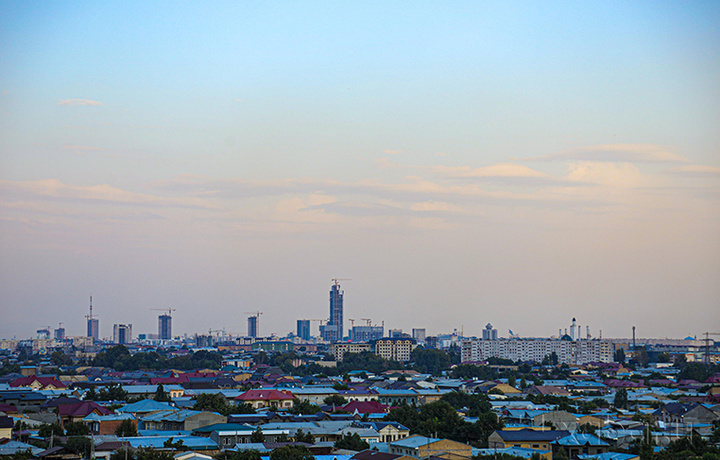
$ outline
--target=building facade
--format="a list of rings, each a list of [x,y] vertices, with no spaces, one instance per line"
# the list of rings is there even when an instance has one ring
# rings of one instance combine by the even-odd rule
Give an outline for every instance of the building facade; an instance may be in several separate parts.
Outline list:
[[[336,361],[343,361],[345,353],[359,353],[365,351],[371,351],[371,347],[369,343],[357,343],[351,342],[347,343],[341,342],[330,344],[329,350],[335,357]]]
[[[382,338],[374,341],[375,354],[389,360],[404,362],[409,361],[411,353],[416,347],[416,341],[410,338]]]
[[[167,315],[164,314],[159,316],[158,321],[158,338],[161,340],[172,340],[172,318],[169,314]]]
[[[248,337],[252,337],[254,338],[258,337],[258,317],[256,316],[249,316],[247,320],[248,330]]]
[[[128,344],[132,342],[132,324],[115,324],[113,327],[113,343],[120,344]]]
[[[384,335],[384,326],[352,326],[352,340],[355,342],[367,342],[378,339],[382,338]]]
[[[297,336],[301,339],[306,341],[310,339],[310,320],[297,320]]]
[[[321,337],[328,342],[335,342],[343,339],[344,327],[343,314],[344,316],[343,303],[344,291],[341,290],[338,280],[334,280],[334,284],[331,286],[330,295],[330,317],[328,323],[320,327]]]
[[[498,336],[497,333],[497,329],[494,329],[490,323],[488,323],[485,328],[482,332],[482,336],[483,340],[497,340]]]
[[[472,339],[463,341],[461,358],[463,362],[480,361],[493,357],[513,360],[541,362],[547,356],[556,353],[558,357],[559,363],[574,364],[581,364],[591,362],[612,362],[614,349],[610,342],[599,340],[580,340],[576,341],[544,339],[514,339],[484,340]]]

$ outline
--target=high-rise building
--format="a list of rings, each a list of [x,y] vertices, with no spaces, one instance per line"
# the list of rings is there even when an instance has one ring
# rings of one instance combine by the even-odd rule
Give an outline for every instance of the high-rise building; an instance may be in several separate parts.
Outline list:
[[[113,342],[117,344],[128,344],[132,342],[132,324],[115,324],[113,327]]]
[[[54,336],[55,340],[60,341],[64,341],[65,339],[65,329],[66,328],[60,327],[54,330]]]
[[[258,337],[258,316],[249,316],[248,319],[248,337],[252,337],[254,338]]]
[[[158,338],[161,340],[172,340],[172,317],[168,314],[163,314],[158,317]]]
[[[99,320],[95,318],[88,318],[87,323],[87,337],[93,338],[95,340],[99,340]]]
[[[301,339],[306,341],[310,339],[310,320],[297,320],[297,336]]]
[[[426,336],[426,332],[425,328],[413,328],[412,331],[412,338],[417,341],[416,342],[420,343],[424,343],[425,341]]]
[[[482,332],[482,336],[483,340],[497,340],[497,329],[494,329],[490,323],[488,323],[485,328]]]
[[[384,334],[384,326],[352,326],[352,338],[353,342],[367,342],[378,339],[382,338]]]
[[[323,339],[330,342],[342,341],[344,333],[343,312],[343,301],[344,291],[340,290],[340,285],[337,279],[335,279],[330,291],[330,318],[327,324],[321,327],[321,335]]]

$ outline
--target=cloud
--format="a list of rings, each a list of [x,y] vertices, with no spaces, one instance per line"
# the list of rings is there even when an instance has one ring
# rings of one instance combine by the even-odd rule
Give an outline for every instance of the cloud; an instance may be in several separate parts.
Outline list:
[[[671,152],[665,146],[649,144],[606,144],[600,145],[579,147],[568,151],[562,152],[536,157],[523,158],[522,161],[582,161],[605,162],[644,163],[685,163],[689,161],[686,158]]]
[[[684,165],[670,170],[670,173],[678,176],[698,178],[720,178],[720,167],[700,165]]]
[[[85,99],[66,99],[58,102],[58,105],[75,106],[98,106],[103,105],[101,102],[93,100]]]
[[[160,207],[206,208],[204,209],[217,208],[213,204],[205,200],[193,197],[185,198],[169,198],[127,191],[105,184],[89,186],[81,186],[64,183],[56,179],[46,179],[30,181],[14,181],[0,180],[0,193],[4,199],[9,201],[36,200],[76,202],[87,202],[101,204],[107,204]]]
[[[394,155],[398,155],[402,153],[402,151],[400,150],[386,149],[382,151],[384,152],[382,153]]]

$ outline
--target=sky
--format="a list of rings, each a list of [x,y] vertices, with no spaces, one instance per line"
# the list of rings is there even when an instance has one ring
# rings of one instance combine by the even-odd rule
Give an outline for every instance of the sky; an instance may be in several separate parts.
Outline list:
[[[230,334],[245,334],[247,312],[261,311],[260,335],[289,333],[299,319],[327,319],[331,278],[343,278],[346,318],[403,329],[426,328],[428,336],[454,331],[475,336],[490,322],[503,335],[548,337],[569,326],[573,317],[595,337],[630,337],[633,324],[639,337],[683,337],[720,329],[720,2],[539,2],[386,2],[169,2],[131,0],[124,2],[1,2],[0,16],[0,338],[33,338],[37,329],[62,323],[69,335],[84,335],[90,295],[103,337],[110,337],[114,323],[132,323],[134,333],[157,333],[157,308],[173,308],[174,334],[223,329]]]

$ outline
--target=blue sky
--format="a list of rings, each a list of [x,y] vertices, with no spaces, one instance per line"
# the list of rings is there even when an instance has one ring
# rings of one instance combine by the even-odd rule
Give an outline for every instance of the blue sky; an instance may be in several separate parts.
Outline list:
[[[69,334],[81,334],[88,296],[93,293],[104,337],[111,334],[112,324],[131,322],[138,333],[156,329],[155,307],[175,306],[177,332],[222,328],[239,334],[245,332],[245,311],[263,310],[261,333],[292,331],[296,318],[325,318],[330,277],[346,277],[347,318],[370,317],[393,328],[427,327],[429,335],[455,329],[477,335],[487,322],[530,337],[556,334],[574,315],[596,335],[624,336],[634,323],[642,336],[686,336],[719,329],[720,259],[720,6],[715,2],[571,2],[548,5],[543,2],[294,2],[186,4],[132,1],[109,5],[93,2],[5,2],[0,7],[0,274],[1,337],[30,335],[38,328],[64,321]]]

